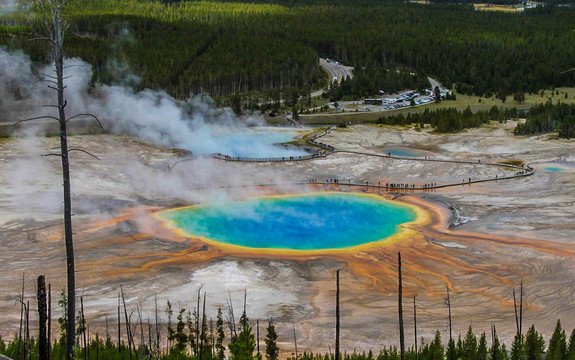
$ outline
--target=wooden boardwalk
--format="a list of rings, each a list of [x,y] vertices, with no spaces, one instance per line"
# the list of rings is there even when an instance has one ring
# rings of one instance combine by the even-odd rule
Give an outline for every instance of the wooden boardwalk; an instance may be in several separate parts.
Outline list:
[[[469,177],[467,181],[452,183],[429,183],[425,184],[403,183],[399,184],[395,183],[389,183],[383,184],[379,183],[365,182],[360,183],[348,181],[340,182],[339,179],[330,179],[327,181],[321,181],[309,180],[305,182],[294,183],[294,185],[329,185],[355,187],[364,187],[384,189],[404,192],[411,191],[426,191],[443,188],[468,185],[480,183],[523,178],[534,174],[535,170],[530,165],[518,166],[509,164],[466,160],[435,159],[427,157],[407,157],[392,155],[358,151],[346,150],[338,150],[331,145],[319,141],[319,139],[330,133],[334,128],[332,127],[319,134],[313,136],[307,141],[312,145],[316,146],[322,149],[316,153],[302,156],[279,157],[265,158],[254,158],[234,157],[223,154],[212,154],[211,157],[224,161],[254,163],[307,161],[329,156],[335,153],[343,153],[374,157],[385,159],[412,161],[446,163],[489,166],[503,168],[507,170],[514,170],[513,174],[505,176],[499,176],[474,179]],[[171,171],[176,164],[190,159],[179,160],[167,169]],[[264,184],[254,186],[265,186]]]

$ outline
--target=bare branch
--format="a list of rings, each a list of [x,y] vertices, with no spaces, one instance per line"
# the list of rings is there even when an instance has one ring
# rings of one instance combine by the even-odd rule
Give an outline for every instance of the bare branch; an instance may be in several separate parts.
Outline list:
[[[571,68],[571,69],[561,72],[561,74],[563,74],[573,71],[575,71],[575,68]]]
[[[70,151],[77,151],[82,152],[98,160],[101,160],[98,157],[85,150],[77,148],[68,149],[68,153],[72,152]]]
[[[63,69],[67,69],[73,67],[83,67],[88,65],[78,64],[73,64],[69,65],[63,66]]]
[[[55,120],[59,122],[59,119],[53,116],[38,116],[40,117],[35,117],[22,120],[18,121],[11,126],[13,126],[17,125],[21,123],[30,121],[42,119],[46,119]]]
[[[51,83],[57,85],[57,82],[52,80],[42,79],[44,78],[39,78],[36,82],[36,83],[45,82]]]
[[[36,37],[28,39],[28,41],[36,41],[40,40],[45,41],[52,42],[52,39],[48,38],[44,36],[36,36]]]
[[[52,79],[57,80],[57,77],[55,76],[49,75],[44,73],[40,73],[40,75],[51,78]]]
[[[43,157],[53,156],[62,157],[62,155],[60,154],[53,153],[50,153],[41,155]]]
[[[103,128],[103,126],[101,122],[95,115],[87,113],[80,113],[82,114],[78,114],[67,119],[66,122],[68,122],[73,119],[78,117],[85,116],[91,117],[97,121],[101,128]]]

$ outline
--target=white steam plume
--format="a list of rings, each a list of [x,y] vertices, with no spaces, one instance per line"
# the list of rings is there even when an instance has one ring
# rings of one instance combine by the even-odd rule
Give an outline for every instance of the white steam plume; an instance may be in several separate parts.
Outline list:
[[[7,14],[25,9],[28,6],[20,0],[0,0],[0,15]]]
[[[75,65],[66,71],[66,96],[68,100],[68,114],[83,113],[90,112],[102,119],[106,119],[113,133],[130,135],[152,144],[186,149],[197,155],[216,153],[244,157],[282,157],[304,155],[305,151],[299,149],[282,147],[274,144],[290,141],[294,134],[294,130],[264,129],[259,128],[266,123],[260,118],[253,116],[245,118],[239,118],[228,109],[216,109],[209,98],[200,96],[181,103],[164,92],[148,90],[135,92],[127,87],[99,85],[89,93],[89,85],[92,75],[91,66],[78,59],[66,59],[66,65]],[[9,100],[2,104],[4,115],[0,117],[9,117],[13,121],[40,112],[42,105],[53,103],[53,93],[46,90],[46,83],[36,81],[29,58],[21,52],[10,53],[0,48],[0,81],[3,85],[0,89],[0,97]],[[41,74],[53,74],[52,66],[37,71]]]
[[[111,121],[113,131],[117,133],[125,133],[153,144],[187,149],[196,154],[222,153],[228,155],[246,157],[278,157],[304,155],[305,151],[274,146],[273,143],[289,141],[293,133],[277,131],[271,132],[247,126],[264,125],[264,121],[256,117],[240,120],[229,110],[215,109],[204,97],[195,97],[186,104],[189,112],[166,93],[148,90],[136,93],[129,89],[117,86],[101,86],[102,97],[95,103],[96,107],[89,110],[103,112]]]
[[[89,85],[92,74],[90,66],[77,59],[66,59],[66,65],[76,65],[67,69],[66,94],[68,99],[67,114],[71,116],[77,113],[92,113],[105,120],[113,133],[129,135],[145,142],[166,147],[186,148],[197,155],[218,152],[233,155],[262,157],[295,155],[303,152],[272,145],[291,138],[291,132],[261,132],[257,126],[265,124],[259,117],[238,118],[228,109],[217,109],[208,97],[197,97],[182,104],[165,93],[148,90],[137,92],[118,86],[98,85],[90,90]],[[161,151],[159,159],[140,155],[144,148],[131,142],[130,150],[110,148],[107,144],[96,144],[106,138],[84,137],[71,137],[73,145],[96,153],[103,160],[97,163],[75,152],[72,169],[75,212],[81,213],[107,212],[107,206],[101,206],[103,199],[114,199],[115,203],[128,204],[141,201],[155,203],[159,200],[177,199],[189,203],[210,201],[226,193],[218,188],[234,186],[233,194],[252,195],[259,190],[249,188],[238,190],[237,186],[265,183],[285,184],[292,178],[284,172],[279,173],[256,165],[229,163],[202,157],[180,163],[169,173],[165,168],[177,160],[169,152]],[[61,192],[58,157],[40,158],[41,154],[51,152],[50,148],[58,145],[55,138],[41,140],[38,149],[28,144],[36,140],[21,137],[16,147],[20,155],[5,160],[0,178],[0,183],[4,183],[0,196],[10,208],[19,209],[18,204],[26,203],[28,210],[57,214],[61,209]],[[46,88],[46,83],[36,82],[39,73],[53,74],[53,66],[35,69],[26,55],[21,52],[8,52],[0,47],[0,126],[25,118],[49,113],[54,109],[41,107],[53,103],[54,92]]]

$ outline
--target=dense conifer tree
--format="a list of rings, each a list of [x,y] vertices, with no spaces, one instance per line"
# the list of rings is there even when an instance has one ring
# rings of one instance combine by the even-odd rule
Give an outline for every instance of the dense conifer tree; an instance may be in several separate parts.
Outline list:
[[[545,359],[548,360],[567,360],[567,349],[566,334],[564,330],[562,329],[560,320],[557,320],[556,326],[552,336],[550,340]]]
[[[441,339],[441,335],[439,331],[436,331],[436,333],[433,341],[429,346],[429,355],[428,359],[431,360],[443,360],[445,352],[443,344]]]
[[[567,350],[568,356],[568,360],[575,360],[575,329],[573,329],[570,336],[569,340],[568,351]]]
[[[169,336],[169,340],[173,342],[173,347],[169,350],[178,353],[184,353],[187,347],[189,338],[187,334],[185,334],[184,330],[187,324],[183,320],[184,312],[185,314],[185,309],[181,308],[177,316],[176,330],[172,328],[168,328]]]
[[[471,326],[468,329],[468,330],[461,346],[461,350],[460,357],[470,360],[477,360],[477,340]]]
[[[488,348],[487,344],[486,335],[484,331],[481,335],[478,346],[477,351],[477,355],[476,359],[479,360],[487,360],[488,356]]]
[[[216,326],[216,330],[215,351],[216,352],[215,357],[218,360],[225,360],[225,348],[224,344],[225,335],[223,325],[223,315],[221,307],[218,307]]]
[[[241,332],[235,340],[228,345],[231,355],[231,360],[250,360],[254,359],[253,353],[256,346],[255,338],[250,325],[249,324],[249,320],[244,309],[244,311],[240,319]]]
[[[266,360],[278,360],[279,356],[279,348],[277,345],[277,340],[278,336],[275,330],[275,327],[273,323],[273,319],[270,319],[268,323],[267,329],[267,333],[264,341],[266,345]]]
[[[522,335],[518,333],[516,333],[511,347],[510,360],[525,360],[524,340]]]
[[[529,329],[525,337],[525,345],[526,359],[529,360],[540,360],[540,359],[545,348],[545,343],[543,339],[542,335],[537,332],[533,324]]]

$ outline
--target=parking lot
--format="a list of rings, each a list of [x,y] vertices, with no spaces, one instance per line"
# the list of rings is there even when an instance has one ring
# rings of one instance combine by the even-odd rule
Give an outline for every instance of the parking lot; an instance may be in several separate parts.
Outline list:
[[[329,107],[340,112],[376,112],[393,110],[410,107],[414,105],[417,106],[435,102],[435,98],[431,90],[426,90],[426,92],[422,94],[414,91],[408,91],[395,94],[385,94],[373,99],[366,99],[362,101],[341,101],[333,103],[329,103]]]

